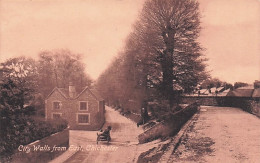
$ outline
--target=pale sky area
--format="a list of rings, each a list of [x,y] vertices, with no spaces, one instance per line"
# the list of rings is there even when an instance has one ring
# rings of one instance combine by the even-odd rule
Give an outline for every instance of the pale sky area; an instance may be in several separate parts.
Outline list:
[[[124,42],[131,30],[131,28],[141,11],[144,0],[40,0],[0,0],[0,63],[9,58],[22,55],[35,58],[42,50],[68,49],[75,53],[80,53],[84,56],[83,61],[87,66],[86,71],[93,79],[97,79],[101,72],[107,68],[113,59],[124,46]],[[216,77],[221,80],[233,83],[237,81],[252,83],[260,78],[260,0],[199,0],[201,3],[202,25],[203,29],[201,33],[200,41],[202,45],[207,50],[203,51],[208,59],[208,70],[211,70],[212,77]]]

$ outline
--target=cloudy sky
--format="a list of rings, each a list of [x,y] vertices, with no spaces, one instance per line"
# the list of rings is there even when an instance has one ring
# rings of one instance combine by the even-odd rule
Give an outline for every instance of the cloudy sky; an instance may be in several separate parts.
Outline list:
[[[81,53],[84,57],[84,63],[88,64],[86,70],[95,80],[103,70],[105,70],[113,58],[123,48],[125,39],[131,31],[131,27],[137,18],[142,6],[144,0],[43,0],[0,0],[0,62],[4,61],[8,58],[23,55],[36,58],[39,52],[45,50],[51,50],[63,48],[68,49],[75,53]],[[239,81],[252,83],[256,79],[260,80],[260,0],[200,0],[201,4],[202,24],[203,29],[201,33],[200,41],[205,48],[205,54],[208,59],[208,70],[211,70],[212,76],[231,83]]]

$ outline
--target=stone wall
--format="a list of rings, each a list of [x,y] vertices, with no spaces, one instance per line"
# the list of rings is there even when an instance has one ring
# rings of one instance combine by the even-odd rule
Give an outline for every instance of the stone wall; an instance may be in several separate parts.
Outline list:
[[[200,105],[215,106],[225,106],[226,101],[226,97],[220,96],[182,96],[180,103],[189,104],[196,102]]]
[[[256,115],[260,117],[260,98],[242,97],[238,97],[220,96],[182,96],[181,101],[181,103],[188,104],[190,104],[196,102],[200,105],[215,106],[238,107],[248,112]]]
[[[172,114],[172,115],[169,114],[167,118],[162,122],[157,124],[143,133],[138,136],[139,142],[140,143],[145,143],[156,139],[162,137],[172,136],[178,133],[182,126],[184,124],[197,112],[198,108],[198,107],[197,103],[194,103],[181,110]]]
[[[67,151],[63,149],[68,149],[69,143],[69,129],[66,129],[62,131],[57,133],[50,136],[34,142],[28,145],[20,145],[16,151],[15,154],[13,154],[11,162],[23,163],[32,162],[43,163],[48,162],[53,159],[60,155],[64,152]],[[63,148],[58,148],[58,147],[62,147]]]

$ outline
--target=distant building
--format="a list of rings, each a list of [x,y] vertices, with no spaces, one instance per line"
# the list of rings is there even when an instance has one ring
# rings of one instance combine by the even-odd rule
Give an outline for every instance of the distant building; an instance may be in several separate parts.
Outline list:
[[[58,118],[62,118],[68,121],[68,123],[71,129],[84,130],[97,130],[101,128],[105,121],[104,112],[105,112],[104,101],[98,94],[94,89],[90,89],[87,87],[83,89],[80,93],[76,92],[75,85],[74,87],[71,82],[68,89],[60,88],[54,88],[52,92],[48,95],[45,101],[45,116],[46,120],[54,119]]]
[[[239,88],[241,89],[236,89],[232,91],[229,91],[227,95],[227,96],[232,97],[252,97],[252,95],[254,91],[254,89],[245,89]]]
[[[256,80],[255,79],[254,86],[255,89],[260,88],[260,81]]]
[[[254,85],[250,85],[242,87],[240,87],[234,90],[229,92],[227,95],[227,96],[240,97],[252,97],[257,93],[253,93],[257,91],[257,90],[255,86],[255,83]]]
[[[260,81],[256,80],[254,83],[254,91],[252,97],[255,98],[260,98]],[[260,100],[259,102],[259,107],[260,105]]]

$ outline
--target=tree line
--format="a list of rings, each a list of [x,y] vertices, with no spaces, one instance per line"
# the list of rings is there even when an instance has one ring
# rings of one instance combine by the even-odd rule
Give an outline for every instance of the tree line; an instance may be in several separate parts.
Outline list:
[[[203,49],[198,40],[201,28],[200,23],[199,3],[192,0],[147,0],[144,4],[143,8],[137,21],[133,26],[133,30],[130,34],[127,40],[124,48],[118,57],[114,60],[110,66],[100,77],[97,82],[97,86],[104,97],[110,104],[129,109],[128,104],[133,103],[134,107],[140,106],[143,101],[166,101],[170,108],[174,106],[178,100],[179,93],[182,92],[188,93],[193,91],[197,86],[201,82],[209,77],[208,73],[205,69],[207,60],[203,54]]]
[[[85,71],[85,66],[81,60],[83,56],[79,54],[75,54],[68,50],[60,49],[61,50],[47,51],[43,51],[39,53],[38,58],[40,59],[36,60],[31,58],[21,57],[11,58],[0,64],[0,77],[2,83],[8,83],[8,81],[12,81],[20,92],[20,97],[23,97],[20,101],[20,107],[22,110],[24,105],[34,105],[35,109],[40,111],[43,116],[44,112],[44,100],[54,87],[58,87],[67,88],[70,82],[74,83],[78,91],[82,90],[82,87],[89,86],[92,81]]]

